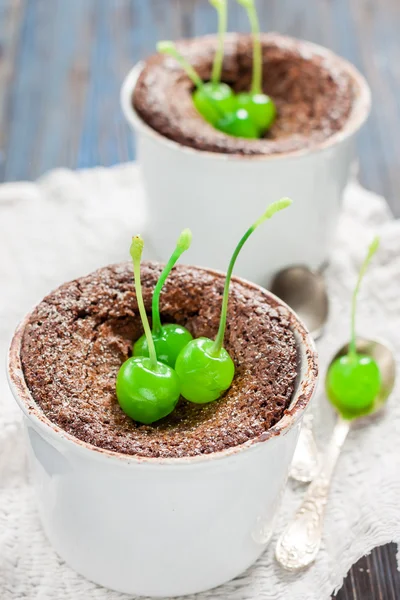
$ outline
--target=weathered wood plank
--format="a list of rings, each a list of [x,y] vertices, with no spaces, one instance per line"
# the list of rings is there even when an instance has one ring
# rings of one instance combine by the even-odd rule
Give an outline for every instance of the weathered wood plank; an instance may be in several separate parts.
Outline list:
[[[400,87],[400,72],[397,65],[400,58],[399,33],[400,13],[400,7],[392,2],[382,2],[379,11],[376,5],[351,0],[351,13],[353,17],[362,62],[362,68],[371,85],[374,101],[371,118],[370,129],[374,128],[379,147],[371,149],[371,160],[379,161],[380,169],[384,172],[385,194],[393,199],[400,189],[400,174],[398,166],[398,162],[400,155],[400,140],[398,134],[400,130],[400,105],[399,101]]]
[[[64,14],[60,9],[60,4],[56,2],[50,4],[42,0],[27,0],[22,23],[22,34],[13,82],[9,91],[9,104],[12,117],[8,124],[9,129],[4,174],[5,179],[33,178],[44,171],[61,164],[72,165],[77,152],[73,140],[82,124],[79,115],[80,101],[79,86],[73,84],[79,82],[80,57],[86,55],[88,51],[81,53],[77,47],[83,37],[76,28],[81,22],[79,14],[73,10],[75,4],[71,2],[70,9]]]
[[[3,176],[4,163],[5,157],[5,149],[8,143],[9,129],[13,114],[13,109],[8,91],[12,85],[16,70],[15,67],[20,43],[22,19],[25,8],[24,2],[11,2],[0,3],[0,125],[0,176]]]

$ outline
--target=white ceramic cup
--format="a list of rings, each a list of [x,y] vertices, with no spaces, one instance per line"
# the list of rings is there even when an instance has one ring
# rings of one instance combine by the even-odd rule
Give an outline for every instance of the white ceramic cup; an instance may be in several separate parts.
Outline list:
[[[219,269],[226,269],[232,252],[247,226],[261,214],[269,203],[283,196],[290,196],[294,202],[292,209],[275,216],[273,223],[264,234],[254,235],[239,258],[236,271],[239,275],[265,286],[277,270],[291,264],[304,264],[316,269],[326,260],[339,215],[342,194],[348,179],[353,155],[355,135],[367,117],[370,109],[370,90],[365,80],[352,65],[323,47],[307,42],[302,42],[302,53],[325,57],[338,69],[349,74],[353,82],[354,96],[352,111],[343,129],[312,148],[269,156],[241,156],[197,150],[177,143],[161,135],[146,124],[133,108],[132,97],[143,63],[137,64],[127,75],[121,90],[121,101],[124,114],[136,135],[137,151],[150,211],[149,232],[156,259],[165,261],[175,244],[177,233],[186,226],[193,230],[194,242],[187,259],[190,263],[207,265]]]
[[[23,413],[30,462],[40,516],[47,536],[57,553],[75,570],[98,584],[128,594],[158,597],[191,594],[215,587],[235,577],[247,569],[263,552],[271,536],[274,519],[285,483],[297,440],[304,412],[314,393],[318,370],[316,354],[312,339],[294,312],[267,291],[261,290],[264,295],[286,308],[298,348],[298,375],[291,404],[282,419],[261,437],[218,453],[194,457],[167,459],[133,457],[100,449],[77,439],[49,421],[34,401],[25,383],[20,356],[21,341],[29,314],[18,328],[13,338],[9,354],[9,380],[11,389]]]

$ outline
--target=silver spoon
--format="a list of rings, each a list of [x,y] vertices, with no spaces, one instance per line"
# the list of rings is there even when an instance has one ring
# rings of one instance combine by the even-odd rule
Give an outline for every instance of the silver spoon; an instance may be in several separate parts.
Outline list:
[[[329,311],[329,302],[325,282],[321,272],[315,272],[302,265],[296,265],[284,269],[278,272],[272,282],[270,288],[272,292],[288,304],[301,318],[315,340],[319,338],[323,331],[324,326],[327,320]],[[317,473],[319,465],[319,456],[312,430],[312,417],[309,413],[304,418],[298,442],[292,462],[289,475],[295,480],[306,483],[312,481]]]
[[[315,340],[319,338],[322,333],[323,329],[328,317],[329,307],[329,303],[325,281],[321,272],[314,272],[307,267],[302,265],[297,265],[283,269],[276,274],[270,285],[270,290],[290,306],[301,318]]]
[[[339,416],[329,444],[316,477],[310,485],[306,493],[303,501],[292,520],[279,538],[276,549],[276,557],[279,563],[287,570],[294,571],[307,567],[315,560],[321,544],[323,529],[323,520],[329,492],[330,483],[336,463],[352,423],[362,419],[345,420]],[[394,387],[396,366],[392,351],[385,345],[379,342],[361,338],[357,338],[356,343],[357,352],[371,356],[377,363],[381,373],[382,383],[379,395],[377,397],[371,414],[376,414],[386,402]],[[348,352],[348,344],[339,350],[332,361]],[[363,417],[364,421],[368,423],[368,417]]]

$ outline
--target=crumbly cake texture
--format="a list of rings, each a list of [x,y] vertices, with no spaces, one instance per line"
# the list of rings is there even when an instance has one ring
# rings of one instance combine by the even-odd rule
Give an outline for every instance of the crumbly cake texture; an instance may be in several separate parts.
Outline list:
[[[120,408],[115,393],[115,381],[119,367],[131,354],[132,344],[142,333],[130,263],[103,268],[88,276],[65,284],[46,297],[34,310],[24,331],[21,349],[21,357],[26,383],[35,401],[51,421],[81,440],[107,450],[144,457],[180,457],[207,454],[236,446],[261,435],[280,420],[292,397],[297,371],[297,348],[286,309],[273,303],[263,292],[236,280],[232,281],[225,344],[234,361],[237,370],[232,386],[221,399],[206,405],[196,405],[181,399],[171,415],[152,425],[142,425],[131,420]],[[206,270],[183,266],[174,267],[161,296],[162,322],[175,322],[186,326],[195,337],[203,336],[214,337],[218,329],[224,277]],[[143,263],[142,268],[142,283],[146,309],[150,314],[152,293],[162,267],[154,263]]]
[[[151,127],[164,136],[184,145],[201,150],[223,153],[250,155],[264,155],[284,153],[311,147],[322,142],[343,128],[351,112],[354,96],[354,82],[347,70],[343,67],[344,62],[332,55],[321,55],[306,42],[271,33],[262,35],[263,75],[264,92],[270,95],[277,106],[278,116],[271,129],[260,140],[246,140],[230,136],[218,131],[206,122],[196,110],[192,101],[193,84],[175,60],[168,56],[157,54],[146,60],[133,94],[133,105],[140,117]],[[230,33],[227,37],[222,79],[237,92],[250,90],[252,71],[252,41],[251,36]],[[209,80],[217,42],[216,36],[207,36],[182,41],[177,44],[179,50],[191,63],[204,81]]]

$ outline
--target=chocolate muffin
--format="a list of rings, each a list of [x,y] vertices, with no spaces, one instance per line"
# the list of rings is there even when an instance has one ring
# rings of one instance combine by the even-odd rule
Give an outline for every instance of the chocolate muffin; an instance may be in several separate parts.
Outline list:
[[[146,60],[135,87],[132,100],[134,109],[149,126],[164,136],[181,144],[205,151],[249,155],[266,155],[284,153],[314,146],[341,130],[350,116],[355,93],[355,83],[346,62],[327,50],[322,53],[320,48],[310,43],[271,33],[261,35],[263,63],[263,80],[264,90],[275,102],[278,112],[277,119],[263,139],[247,140],[226,135],[209,125],[197,111],[192,103],[193,84],[173,58],[158,54]],[[233,88],[235,92],[248,91],[251,85],[253,59],[252,54],[253,45],[251,35],[227,34],[222,79]],[[216,36],[207,36],[179,42],[177,48],[195,68],[204,82],[210,79],[213,61],[218,41]]]
[[[290,326],[291,314],[261,289],[236,279],[232,280],[225,345],[236,365],[236,373],[232,386],[221,399],[206,405],[195,405],[181,398],[175,411],[163,420],[151,425],[142,425],[131,420],[120,408],[115,393],[115,379],[120,366],[131,355],[132,343],[143,333],[134,290],[131,265],[127,263],[103,268],[88,276],[63,285],[45,298],[32,313],[24,330],[21,347],[21,360],[26,383],[36,403],[50,420],[75,437],[103,449],[144,457],[179,457],[206,454],[230,448],[263,435],[280,420],[291,401],[296,378],[298,357],[294,335]],[[208,270],[178,265],[170,274],[161,297],[162,322],[177,322],[188,328],[195,337],[204,336],[215,337],[218,327],[224,280],[224,276]],[[142,281],[145,305],[150,314],[152,293],[162,267],[155,263],[144,263],[142,267]]]

